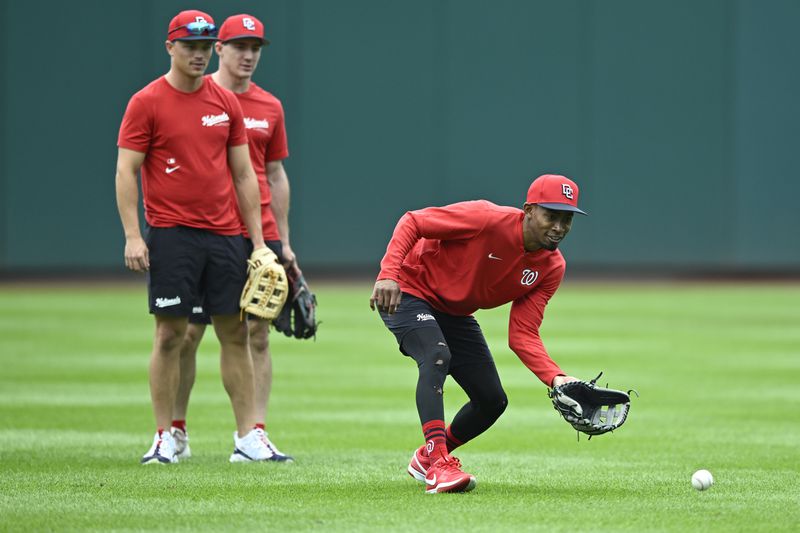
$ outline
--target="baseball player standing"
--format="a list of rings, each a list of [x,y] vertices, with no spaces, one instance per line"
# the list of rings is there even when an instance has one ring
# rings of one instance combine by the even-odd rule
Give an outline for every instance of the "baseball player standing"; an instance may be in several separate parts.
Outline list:
[[[147,273],[150,312],[155,316],[156,330],[149,371],[151,396],[157,429],[151,447],[141,459],[142,464],[177,462],[174,440],[169,431],[179,378],[179,352],[193,305],[202,299],[211,315],[221,347],[221,375],[232,404],[237,427],[231,461],[265,460],[270,453],[255,428],[253,369],[248,351],[246,325],[239,320],[239,297],[246,279],[247,246],[241,234],[240,209],[254,249],[265,247],[259,222],[258,183],[249,158],[244,119],[239,103],[231,93],[203,79],[217,34],[213,19],[202,11],[190,10],[179,13],[170,21],[165,46],[171,60],[169,71],[135,94],[129,101],[119,132],[116,186],[118,207],[126,238],[125,263],[131,270]],[[147,235],[143,238],[139,227],[137,176],[141,172]]]
[[[252,15],[240,14],[227,18],[219,30],[219,41],[214,45],[219,58],[219,69],[205,80],[231,91],[235,94],[243,109],[251,159],[259,181],[262,230],[267,246],[274,251],[286,268],[297,268],[295,257],[290,245],[288,217],[289,205],[289,181],[282,162],[288,155],[283,109],[280,100],[251,81],[258,64],[263,46],[270,44],[265,37],[263,23]],[[249,333],[249,346],[254,368],[255,384],[255,420],[258,434],[269,450],[268,460],[281,462],[292,461],[292,457],[281,452],[270,440],[266,431],[266,417],[272,382],[272,363],[269,342],[269,321],[250,315],[247,322]],[[194,383],[197,350],[208,322],[206,313],[194,313],[191,318],[181,351],[181,377],[174,411],[171,431],[176,443],[178,457],[191,457],[186,424],[189,397]]]
[[[574,213],[586,214],[578,208],[578,187],[572,180],[560,175],[542,175],[531,183],[523,209],[501,206],[482,200],[410,211],[400,219],[389,242],[370,301],[371,309],[377,308],[387,328],[396,336],[401,352],[415,360],[420,371],[415,395],[425,442],[413,455],[407,471],[426,486],[427,493],[470,491],[476,486],[475,477],[461,470],[461,462],[449,453],[487,430],[505,410],[508,401],[480,326],[472,315],[477,309],[488,309],[512,302],[509,321],[509,346],[532,372],[549,387],[577,380],[565,374],[548,355],[538,333],[545,307],[560,285],[565,269],[565,260],[557,247],[570,230]],[[443,385],[449,373],[470,398],[446,427],[444,420]]]

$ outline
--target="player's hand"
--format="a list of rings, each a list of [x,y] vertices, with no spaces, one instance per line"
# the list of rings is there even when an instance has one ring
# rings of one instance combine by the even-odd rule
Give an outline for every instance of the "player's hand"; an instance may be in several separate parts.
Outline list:
[[[562,385],[569,382],[580,381],[580,380],[572,376],[559,375],[554,378],[552,382],[552,388]]]
[[[291,247],[287,242],[282,245],[283,266],[287,271],[291,268],[299,271],[296,264],[296,256]]]
[[[386,312],[391,315],[395,312],[401,301],[401,292],[399,284],[395,281],[390,279],[384,279],[376,281],[370,301],[370,308],[373,310],[377,309],[382,312]]]
[[[149,250],[142,237],[136,237],[127,239],[125,247],[124,256],[126,267],[135,272],[146,272],[149,268]]]

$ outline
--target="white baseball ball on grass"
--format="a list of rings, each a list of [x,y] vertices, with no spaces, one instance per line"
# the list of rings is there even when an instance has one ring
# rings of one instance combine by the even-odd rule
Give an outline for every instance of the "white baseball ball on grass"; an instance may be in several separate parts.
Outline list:
[[[713,485],[714,481],[712,474],[708,470],[702,469],[695,472],[692,476],[691,481],[692,485],[695,489],[699,491],[703,491],[709,488]]]

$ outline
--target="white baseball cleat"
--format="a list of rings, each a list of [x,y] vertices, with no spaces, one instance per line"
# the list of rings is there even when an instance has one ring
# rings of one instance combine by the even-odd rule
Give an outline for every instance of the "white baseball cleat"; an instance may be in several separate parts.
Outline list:
[[[191,450],[189,444],[188,432],[176,427],[172,427],[170,431],[175,443],[175,454],[180,459],[186,459],[191,457]]]
[[[259,434],[257,429],[253,429],[244,438],[239,438],[238,432],[234,432],[234,438],[235,448],[229,459],[230,463],[243,462],[252,462],[268,460],[272,453],[267,447]]]
[[[163,464],[178,463],[178,458],[175,452],[175,442],[169,431],[163,430],[160,433],[156,432],[153,443],[151,447],[141,460],[141,464]]]
[[[264,444],[270,452],[272,454],[265,460],[269,461],[290,463],[294,461],[294,458],[281,452],[277,448],[270,440],[267,433],[263,429],[257,428],[256,431]]]

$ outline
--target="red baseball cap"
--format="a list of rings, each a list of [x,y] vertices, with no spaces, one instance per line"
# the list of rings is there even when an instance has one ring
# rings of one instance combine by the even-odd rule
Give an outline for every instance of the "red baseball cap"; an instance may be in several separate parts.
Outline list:
[[[171,41],[182,40],[218,40],[217,35],[217,29],[211,16],[201,11],[195,10],[187,10],[179,13],[171,20],[168,30],[167,40]]]
[[[528,190],[527,197],[527,203],[533,203],[549,209],[565,211],[570,211],[586,215],[586,213],[577,207],[579,193],[579,189],[575,182],[565,176],[548,174],[539,177],[533,181]]]
[[[266,45],[270,44],[269,40],[264,37],[264,26],[262,22],[254,16],[246,14],[239,14],[228,17],[220,27],[219,38],[222,42],[227,42],[233,40],[250,38],[259,40]]]

